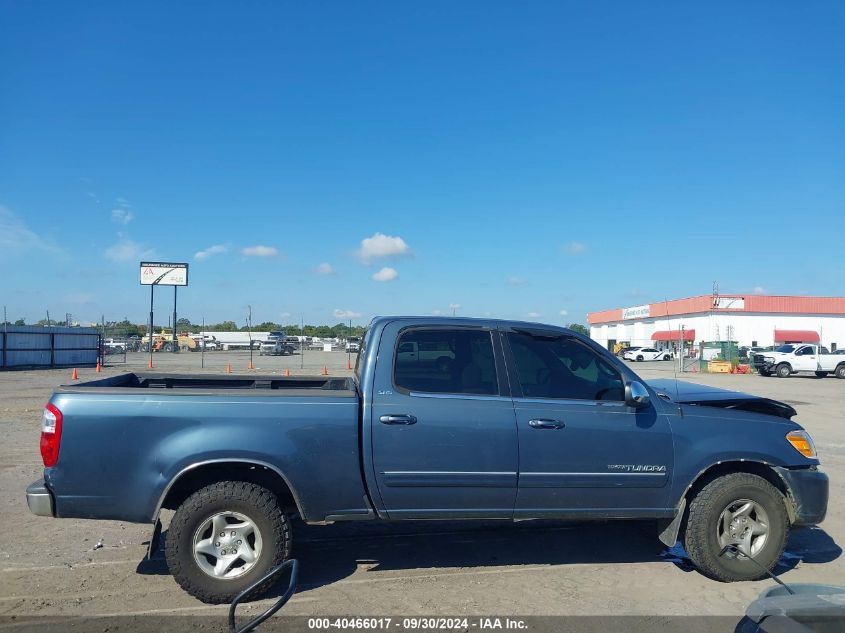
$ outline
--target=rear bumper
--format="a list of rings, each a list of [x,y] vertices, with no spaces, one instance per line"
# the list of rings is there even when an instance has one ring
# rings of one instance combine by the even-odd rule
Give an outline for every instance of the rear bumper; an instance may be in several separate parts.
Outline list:
[[[44,480],[42,479],[29,485],[26,490],[26,496],[28,507],[33,514],[40,516],[55,517],[55,505],[52,494],[46,486]]]
[[[776,468],[789,488],[795,505],[795,516],[794,525],[814,525],[822,522],[826,515],[829,492],[829,480],[826,474],[816,469],[798,469],[794,470],[783,468]]]

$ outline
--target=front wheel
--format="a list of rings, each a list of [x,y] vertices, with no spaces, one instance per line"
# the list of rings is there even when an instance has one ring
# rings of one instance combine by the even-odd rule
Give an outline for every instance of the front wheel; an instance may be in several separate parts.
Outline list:
[[[845,379],[845,362],[844,364],[840,364],[835,370],[835,376],[840,379]]]
[[[166,557],[168,566],[177,583],[188,593],[204,602],[214,604],[231,602],[238,594],[289,556],[291,545],[290,524],[274,494],[267,489],[251,483],[236,481],[223,481],[203,488],[192,495],[178,508],[171,521],[166,540]],[[267,589],[270,585],[266,584],[255,590],[256,595]]]
[[[671,355],[665,355],[663,358],[664,361],[668,361],[672,359]]]
[[[641,355],[639,355],[636,357],[636,361],[638,362],[642,362],[644,359],[645,358]]]
[[[690,504],[684,539],[684,545],[692,561],[701,573],[713,579],[725,582],[760,579],[766,577],[764,570],[772,570],[783,553],[789,528],[789,522],[783,497],[779,491],[762,477],[748,473],[736,473],[716,478],[697,493]],[[745,556],[721,551],[728,545],[736,546]],[[752,557],[759,565],[747,559],[746,555]]]
[[[791,369],[789,365],[785,363],[782,363],[776,367],[776,373],[779,378],[788,378],[791,374]]]

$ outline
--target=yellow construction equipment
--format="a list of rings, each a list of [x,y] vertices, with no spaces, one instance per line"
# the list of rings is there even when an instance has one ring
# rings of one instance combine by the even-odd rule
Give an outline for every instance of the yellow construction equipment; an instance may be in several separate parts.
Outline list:
[[[172,332],[167,332],[165,329],[158,333],[154,333],[152,341],[153,351],[158,352],[160,351],[169,352],[173,351],[173,337]],[[188,333],[181,333],[177,335],[177,342],[179,347],[179,351],[199,351],[198,343],[190,337]],[[149,337],[146,337],[142,345],[142,351],[149,351],[149,346],[150,342]]]

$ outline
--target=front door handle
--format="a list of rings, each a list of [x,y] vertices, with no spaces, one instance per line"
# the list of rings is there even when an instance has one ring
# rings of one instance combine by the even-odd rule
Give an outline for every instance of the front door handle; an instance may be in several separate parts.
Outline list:
[[[551,419],[533,419],[529,420],[528,424],[531,428],[538,429],[560,429],[565,427],[565,425],[562,421]]]
[[[412,425],[416,423],[418,419],[414,416],[409,414],[389,414],[380,416],[379,421],[384,424],[393,425]]]

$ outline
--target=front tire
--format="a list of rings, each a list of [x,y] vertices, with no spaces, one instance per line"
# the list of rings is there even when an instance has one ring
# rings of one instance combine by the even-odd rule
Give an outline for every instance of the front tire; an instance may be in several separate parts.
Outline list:
[[[724,582],[755,580],[767,577],[763,570],[745,557],[729,553],[719,556],[725,545],[735,545],[767,570],[772,570],[783,553],[789,529],[789,522],[783,497],[779,491],[762,477],[747,473],[734,473],[714,479],[697,493],[690,504],[684,539],[685,548],[696,567],[703,575]]]
[[[177,583],[188,593],[206,603],[215,604],[231,602],[239,593],[289,556],[291,547],[291,533],[290,524],[281,507],[275,494],[265,488],[251,483],[236,481],[224,481],[207,486],[190,496],[177,510],[169,526],[166,542],[166,558],[168,566]],[[254,595],[262,593],[273,581],[255,589]]]
[[[638,362],[642,362],[644,359],[645,358],[641,355],[639,355],[636,357],[636,361]]]
[[[836,367],[835,372],[834,372],[836,377],[840,379],[845,379],[845,364],[841,364]]]
[[[791,370],[790,366],[786,363],[782,363],[777,366],[776,371],[776,375],[780,378],[788,378],[791,374]]]

